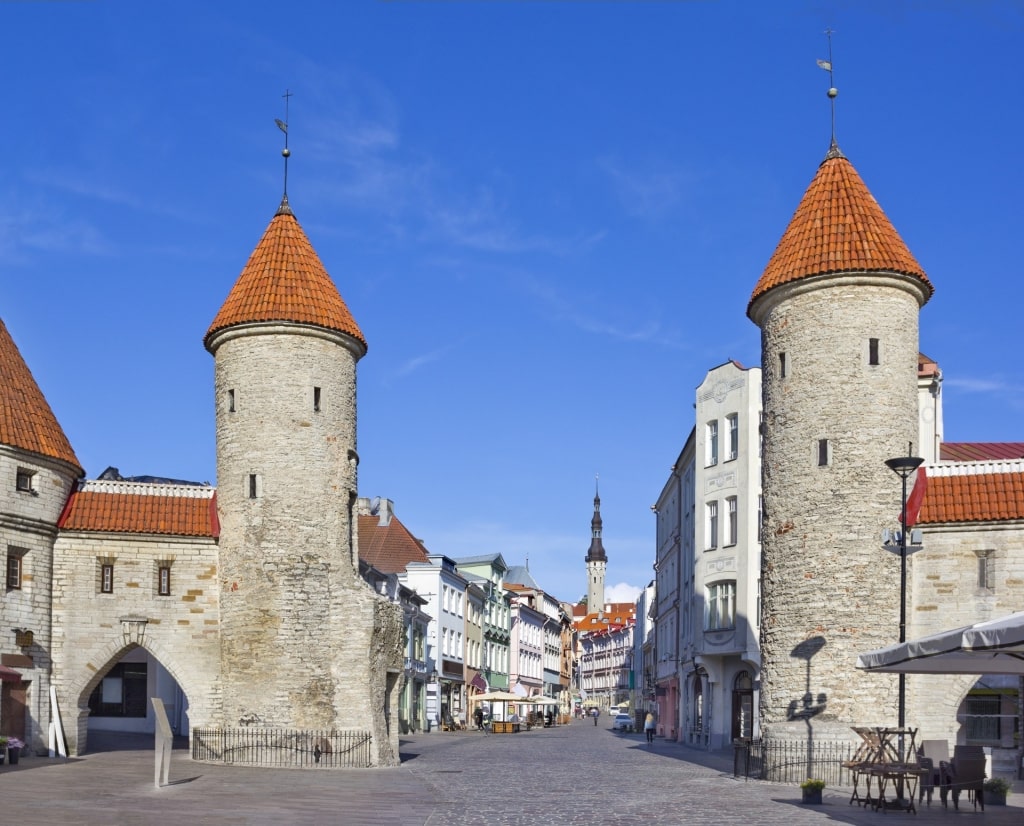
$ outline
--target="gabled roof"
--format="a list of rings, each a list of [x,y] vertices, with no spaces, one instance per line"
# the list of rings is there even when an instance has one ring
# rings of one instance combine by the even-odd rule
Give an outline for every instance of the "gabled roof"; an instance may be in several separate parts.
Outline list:
[[[285,199],[256,247],[206,334],[205,341],[207,349],[214,334],[228,327],[261,322],[280,322],[312,325],[347,334],[366,347],[366,341],[348,308],[287,203]]]
[[[837,148],[832,147],[809,186],[753,292],[748,305],[748,316],[755,301],[775,287],[818,275],[852,272],[883,272],[907,275],[920,279],[929,296],[935,291],[924,272],[852,165]]]
[[[943,442],[940,446],[940,457],[942,461],[957,462],[992,461],[1024,459],[1024,442]]]
[[[516,565],[512,565],[508,569],[504,577],[504,582],[506,587],[516,586],[516,585],[538,590],[542,590],[526,566]]]
[[[220,532],[215,488],[206,486],[159,484],[90,480],[82,482],[70,497],[58,522],[61,530],[203,537],[218,537]]]
[[[927,469],[928,485],[919,518],[919,524],[978,522],[1024,520],[1024,460],[1017,461],[987,462],[930,465]]]
[[[2,320],[0,320],[0,443],[29,452],[65,462],[73,466],[79,476],[83,474],[81,466],[64,432]]]
[[[358,520],[359,544],[358,552],[361,559],[384,573],[398,573],[404,571],[410,562],[429,563],[428,554],[422,543],[414,537],[398,518],[392,515],[388,524],[384,526],[380,525],[378,516],[370,515],[359,515]]]

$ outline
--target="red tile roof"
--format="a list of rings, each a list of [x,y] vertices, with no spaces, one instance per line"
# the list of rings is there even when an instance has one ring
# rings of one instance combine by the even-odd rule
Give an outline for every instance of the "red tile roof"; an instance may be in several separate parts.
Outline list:
[[[413,536],[397,517],[392,515],[387,526],[380,526],[378,516],[370,515],[359,515],[358,520],[359,544],[359,558],[386,574],[403,572],[410,562],[429,562],[427,552],[422,543]]]
[[[71,445],[2,320],[0,320],[0,443],[71,464],[80,476],[83,472]]]
[[[574,627],[581,633],[588,633],[610,628],[615,629],[636,621],[636,603],[621,602],[608,604],[609,610],[603,610],[590,612],[581,617],[574,611]]]
[[[925,524],[1024,520],[1024,461],[1007,462],[986,462],[927,466],[928,486],[918,523]]]
[[[978,442],[945,442],[940,445],[940,457],[942,461],[961,462],[1011,460],[1024,458],[1024,442],[1004,442],[1000,443]]]
[[[348,334],[366,347],[366,341],[348,308],[285,200],[263,235],[210,327],[205,338],[207,346],[215,333],[226,328],[247,323],[280,321],[313,325]]]
[[[937,362],[922,353],[919,353],[918,362],[918,374],[919,378],[934,376],[940,372]]]
[[[81,484],[70,498],[58,523],[59,529],[83,531],[204,537],[215,537],[219,535],[219,524],[217,519],[215,489],[211,487],[123,482],[111,482],[91,480]]]
[[[760,297],[774,287],[817,275],[845,272],[889,272],[909,275],[920,279],[930,295],[935,291],[924,272],[850,162],[836,149],[829,152],[807,190],[753,292],[747,310]]]

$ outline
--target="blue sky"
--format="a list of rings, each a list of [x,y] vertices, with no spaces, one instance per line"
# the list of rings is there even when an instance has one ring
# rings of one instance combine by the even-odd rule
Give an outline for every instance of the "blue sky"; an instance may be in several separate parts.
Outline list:
[[[283,93],[291,89],[289,202],[370,343],[359,369],[360,493],[394,499],[399,518],[434,551],[454,556],[500,551],[511,564],[528,563],[540,585],[565,600],[583,595],[595,474],[600,474],[609,585],[642,586],[653,577],[654,503],[693,423],[693,392],[708,369],[730,358],[757,365],[760,333],[744,314],[748,297],[829,144],[828,76],[814,62],[829,55],[824,29],[833,29],[838,141],[937,288],[921,316],[921,348],[944,368],[947,440],[1024,441],[1024,393],[1016,362],[1021,352],[1022,45],[1024,4],[981,0],[844,2],[428,2],[232,2],[0,2],[0,65],[5,82],[0,179],[0,312],[91,477],[113,464],[125,473],[215,481],[212,363],[202,337],[280,202]]]

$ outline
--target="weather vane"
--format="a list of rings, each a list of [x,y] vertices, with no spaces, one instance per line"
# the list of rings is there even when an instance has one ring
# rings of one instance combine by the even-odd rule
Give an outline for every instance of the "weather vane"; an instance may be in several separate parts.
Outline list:
[[[831,103],[831,149],[837,149],[835,123],[835,100],[838,94],[838,89],[834,86],[833,70],[831,36],[835,32],[830,27],[824,31],[828,39],[828,60],[817,60],[817,66],[829,72],[829,87],[827,94]]]
[[[287,190],[288,160],[290,153],[288,146],[288,123],[290,98],[292,94],[288,89],[283,96],[286,103],[286,116],[285,121],[275,118],[275,122],[278,127],[285,134],[285,145],[282,151],[282,155],[284,158],[284,200],[287,201]]]

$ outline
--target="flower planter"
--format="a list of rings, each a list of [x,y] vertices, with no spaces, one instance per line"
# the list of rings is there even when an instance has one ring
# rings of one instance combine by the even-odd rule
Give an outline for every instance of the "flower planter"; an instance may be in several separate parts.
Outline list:
[[[20,747],[8,747],[8,757],[10,765],[14,765],[19,763],[20,753]]]
[[[1000,806],[1005,806],[1007,798],[1005,793],[1001,793],[993,791],[983,791],[983,800],[985,805]]]
[[[802,792],[802,802],[805,804],[809,804],[822,805],[822,789],[804,789]]]

